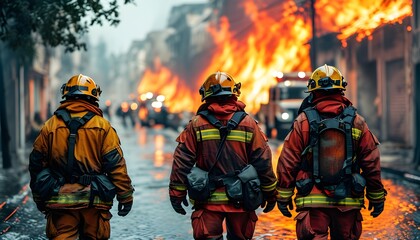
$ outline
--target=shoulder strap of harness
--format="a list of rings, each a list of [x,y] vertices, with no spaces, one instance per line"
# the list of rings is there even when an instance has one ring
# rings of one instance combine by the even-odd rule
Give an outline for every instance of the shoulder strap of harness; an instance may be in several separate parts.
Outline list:
[[[70,132],[68,139],[68,158],[67,167],[68,179],[71,181],[73,169],[74,161],[74,151],[76,140],[77,130],[92,118],[96,115],[92,112],[88,111],[83,117],[79,118],[72,118],[68,111],[64,109],[60,109],[55,111],[55,115],[63,120],[68,128],[69,128]]]
[[[351,174],[352,169],[353,151],[352,131],[353,121],[356,115],[356,109],[352,106],[350,106],[345,108],[341,114],[336,118],[336,123],[326,121],[327,128],[335,127],[339,127],[339,121],[341,121],[343,125],[343,130],[345,134],[346,150],[346,158],[344,162],[343,168],[345,174]],[[315,108],[311,107],[303,110],[307,117],[309,123],[310,129],[310,141],[308,147],[312,148],[313,160],[313,176],[316,183],[320,183],[319,172],[319,151],[318,140],[320,131],[319,127],[320,127],[321,118],[318,112]]]
[[[233,128],[234,130],[247,114],[246,112],[242,111],[238,111],[234,113],[232,117],[228,121],[226,126],[225,126],[212,114],[207,110],[204,110],[197,113],[202,116],[206,119],[214,126],[219,129],[221,140],[219,144],[218,151],[217,150],[216,160],[209,170],[209,173],[211,170],[216,164],[220,157],[221,151],[224,144],[228,135]]]
[[[207,110],[204,110],[197,113],[202,116],[206,119],[214,126],[219,129],[220,132],[222,137],[230,132],[230,130],[235,129],[240,122],[240,121],[248,114],[243,111],[238,111],[234,113],[232,117],[228,122],[226,126],[225,126],[212,114]]]
[[[352,132],[352,128],[354,119],[356,115],[356,109],[352,106],[347,106],[343,111],[341,115],[341,117],[344,123],[344,129],[346,137],[346,159],[344,163],[343,169],[345,169],[345,174],[351,174],[352,169],[351,169],[353,158],[353,149]]]
[[[303,110],[303,111],[306,115],[309,123],[310,131],[309,145],[308,148],[312,148],[313,160],[313,176],[315,180],[316,181],[320,182],[319,175],[319,151],[318,144],[319,128],[319,124],[321,120],[321,116],[320,118],[318,111],[314,108],[310,107]]]

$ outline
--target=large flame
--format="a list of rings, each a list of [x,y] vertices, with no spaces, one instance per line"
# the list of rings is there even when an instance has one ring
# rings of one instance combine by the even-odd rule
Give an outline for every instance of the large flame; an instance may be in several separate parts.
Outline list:
[[[176,73],[170,71],[167,67],[163,66],[158,58],[154,60],[154,70],[147,68],[139,85],[137,90],[140,94],[148,92],[151,92],[155,94],[160,94],[164,95],[166,99],[165,104],[167,105],[170,112],[180,112],[184,110],[192,110],[192,108],[188,106],[192,103],[197,101],[197,94],[193,94],[191,90],[187,87],[185,82],[181,81],[179,77]]]
[[[267,1],[263,7],[258,5],[252,0],[247,0],[232,5],[237,9],[229,9],[229,13],[242,13],[234,15],[222,16],[209,30],[215,44],[207,64],[202,64],[201,75],[197,77],[194,84],[186,84],[190,79],[181,79],[176,72],[160,66],[154,70],[147,69],[141,80],[138,90],[139,92],[156,91],[166,95],[167,101],[171,111],[184,110],[194,111],[201,103],[198,94],[198,88],[208,75],[216,71],[224,71],[233,75],[236,81],[242,83],[242,94],[240,99],[247,104],[247,111],[254,113],[259,109],[260,104],[268,102],[268,88],[276,82],[272,75],[274,71],[311,71],[309,52],[310,48],[309,43],[312,37],[311,21],[308,12],[309,6],[297,6],[294,0],[278,1]],[[315,6],[317,14],[316,25],[318,35],[334,32],[345,48],[348,37],[356,35],[356,40],[360,40],[367,36],[371,36],[375,29],[385,24],[399,23],[406,17],[412,15],[411,0],[342,0],[338,1],[318,0]]]

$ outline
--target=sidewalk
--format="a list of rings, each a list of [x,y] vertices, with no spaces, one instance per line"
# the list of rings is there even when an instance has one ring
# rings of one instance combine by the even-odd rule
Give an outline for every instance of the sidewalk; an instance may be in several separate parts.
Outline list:
[[[28,169],[29,158],[29,154],[31,150],[31,146],[26,146],[28,148],[16,154],[12,154],[13,159],[12,163],[12,167],[9,169],[2,169],[2,157],[0,151],[0,204],[6,203],[14,199],[12,198],[19,193],[27,189],[24,189],[30,180]]]
[[[413,162],[414,156],[414,149],[410,148],[402,148],[397,145],[399,144],[390,143],[386,142],[379,145],[381,156],[381,167],[383,171],[395,174],[411,182],[416,182],[414,183],[420,184],[420,166],[415,166]]]

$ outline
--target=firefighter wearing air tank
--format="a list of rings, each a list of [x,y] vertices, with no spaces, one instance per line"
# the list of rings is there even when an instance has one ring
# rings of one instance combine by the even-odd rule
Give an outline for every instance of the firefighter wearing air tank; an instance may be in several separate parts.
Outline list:
[[[132,207],[134,190],[127,172],[126,164],[120,144],[119,137],[108,121],[104,119],[98,103],[101,90],[91,77],[80,74],[72,77],[61,88],[61,92],[64,99],[52,117],[46,121],[34,143],[29,159],[29,169],[31,178],[30,185],[35,203],[40,211],[45,214],[47,219],[46,234],[49,239],[110,239],[110,220],[112,216],[110,212],[115,194],[118,201],[118,215],[123,216],[127,215]]]
[[[285,139],[282,152],[278,160],[277,170],[279,198],[278,207],[284,216],[291,217],[290,210],[293,209],[292,199],[296,187],[295,203],[298,214],[296,218],[296,230],[298,239],[327,239],[329,231],[332,239],[359,239],[362,232],[362,217],[360,210],[365,207],[364,202],[365,195],[369,203],[368,210],[372,210],[371,215],[376,218],[383,212],[386,192],[381,181],[380,156],[378,148],[379,142],[369,129],[363,117],[358,114],[352,104],[344,95],[347,83],[338,69],[332,66],[325,65],[316,69],[308,82],[308,90],[310,94],[304,102],[306,106],[295,120],[292,129]]]
[[[185,216],[186,212],[181,204],[188,206],[187,195],[187,189],[190,201],[195,206],[191,217],[194,239],[223,239],[223,222],[226,221],[227,239],[252,239],[258,218],[254,210],[262,206],[265,212],[270,212],[276,205],[276,180],[271,161],[272,155],[265,136],[254,119],[244,112],[245,104],[238,100],[241,84],[234,81],[233,77],[224,72],[217,72],[208,76],[199,91],[204,103],[199,108],[196,115],[189,123],[177,139],[178,145],[175,150],[172,171],[170,177],[169,193],[172,206],[177,213]]]

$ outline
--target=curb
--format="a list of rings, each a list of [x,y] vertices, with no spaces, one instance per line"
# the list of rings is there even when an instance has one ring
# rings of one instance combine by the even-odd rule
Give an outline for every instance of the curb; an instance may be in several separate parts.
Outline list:
[[[384,167],[384,166],[380,168],[385,172],[393,174],[398,176],[410,182],[417,183],[415,184],[420,184],[420,172],[414,171],[409,171],[399,170],[395,168],[389,167]]]

